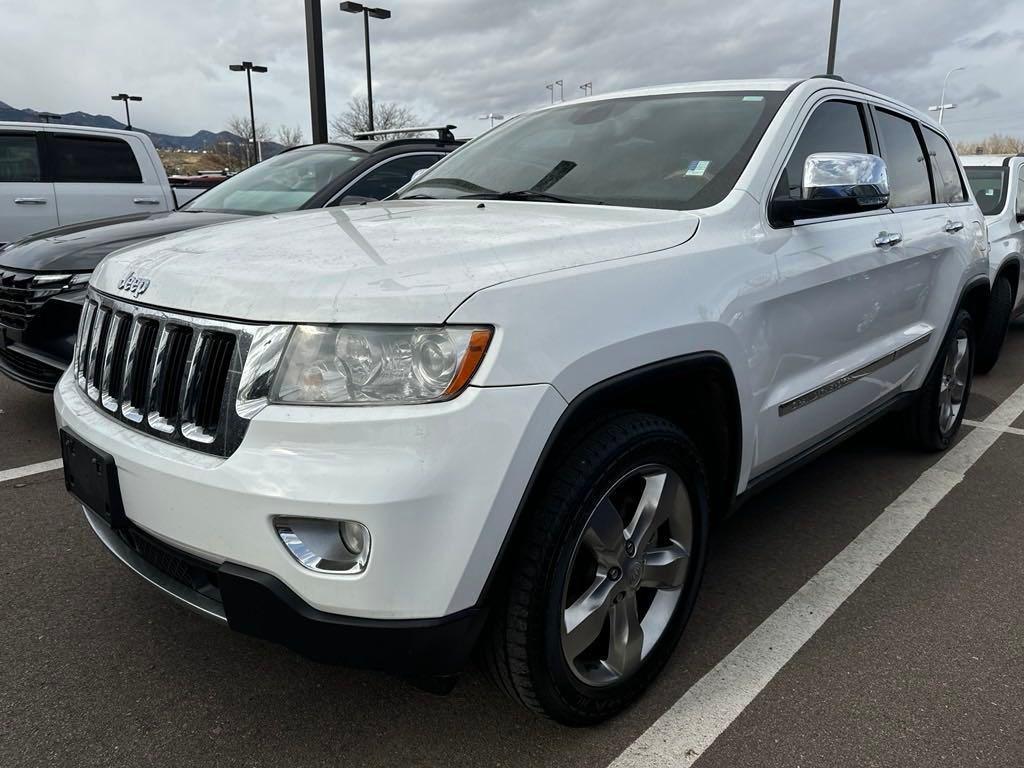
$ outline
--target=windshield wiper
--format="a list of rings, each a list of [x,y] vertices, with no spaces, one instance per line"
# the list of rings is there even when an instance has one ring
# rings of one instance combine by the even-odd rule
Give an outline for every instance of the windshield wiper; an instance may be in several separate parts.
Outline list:
[[[474,194],[460,196],[459,199],[481,199],[504,200],[537,201],[576,204],[584,202],[578,199],[573,199],[550,193],[533,190],[522,190],[518,191],[512,191]],[[593,202],[599,206],[602,202]]]
[[[420,194],[409,195],[396,199],[405,200],[428,199],[439,199],[432,195],[424,194],[420,193]]]

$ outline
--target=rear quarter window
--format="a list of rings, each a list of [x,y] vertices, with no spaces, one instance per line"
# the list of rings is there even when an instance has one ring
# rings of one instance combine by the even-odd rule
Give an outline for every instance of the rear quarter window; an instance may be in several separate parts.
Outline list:
[[[897,208],[927,205],[933,203],[929,169],[924,150],[914,121],[886,110],[875,109],[876,124],[888,172],[890,191],[890,208]]]
[[[952,150],[945,138],[933,130],[926,128],[924,133],[926,144],[931,161],[936,202],[944,203],[960,203],[966,201],[966,193],[959,169]]]

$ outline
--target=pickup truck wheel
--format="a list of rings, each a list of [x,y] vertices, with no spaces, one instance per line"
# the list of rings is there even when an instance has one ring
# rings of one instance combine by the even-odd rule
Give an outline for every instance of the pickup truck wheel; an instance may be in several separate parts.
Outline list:
[[[939,451],[947,449],[959,429],[964,416],[973,378],[975,351],[975,338],[970,314],[965,310],[959,310],[938,357],[924,385],[918,393],[909,411],[909,425],[912,438],[925,450]]]
[[[591,432],[562,460],[530,507],[513,565],[507,600],[498,612],[486,652],[489,669],[506,691],[529,708],[568,725],[593,725],[619,712],[636,699],[666,663],[690,616],[703,571],[709,515],[707,484],[701,460],[687,436],[670,421],[651,415],[626,413]]]
[[[987,313],[978,336],[975,369],[977,373],[984,374],[989,372],[996,364],[1008,330],[1013,302],[1012,287],[1007,277],[1003,276],[996,279],[991,291]]]

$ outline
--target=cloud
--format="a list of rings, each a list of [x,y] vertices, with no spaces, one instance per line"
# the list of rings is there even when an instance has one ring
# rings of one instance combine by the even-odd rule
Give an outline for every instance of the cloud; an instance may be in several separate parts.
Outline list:
[[[708,79],[812,75],[824,71],[832,4],[819,0],[709,2],[705,0],[559,0],[386,0],[392,19],[370,21],[375,98],[409,105],[426,120],[458,123],[460,135],[474,135],[488,125],[478,117],[489,112],[512,114],[550,101],[545,85],[562,79],[566,100],[581,95],[578,85],[592,80],[596,93],[649,84]],[[170,4],[127,0],[52,0],[46,3],[0,0],[0,44],[7,59],[25,66],[0,69],[0,99],[17,106],[56,111],[111,112],[109,94],[126,89],[145,97],[133,114],[142,127],[176,134],[223,127],[231,115],[247,111],[245,77],[228,71],[227,64],[247,59],[271,68],[252,82],[258,121],[309,128],[303,5],[295,0],[176,0]],[[1024,98],[1024,81],[1004,75],[1019,70],[1017,47],[1024,36],[993,24],[966,30],[961,0],[930,0],[926,14],[915,4],[876,0],[844,4],[839,37],[838,72],[922,108],[936,102],[945,72],[954,64],[970,67],[951,78],[952,97],[965,107],[985,104],[985,112],[1015,112]],[[365,92],[362,19],[339,11],[335,1],[323,0],[326,81],[330,113],[339,113],[351,96]],[[999,20],[1009,15],[1018,0],[973,0],[970,18]]]

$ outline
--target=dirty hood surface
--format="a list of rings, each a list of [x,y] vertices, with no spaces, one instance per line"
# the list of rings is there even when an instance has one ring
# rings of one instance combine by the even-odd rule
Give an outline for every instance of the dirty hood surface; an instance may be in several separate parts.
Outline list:
[[[402,201],[274,215],[174,235],[115,252],[101,263],[92,280],[93,287],[117,298],[133,299],[117,286],[129,271],[150,283],[135,301],[161,308],[262,322],[440,323],[469,295],[495,284],[543,273],[661,250],[687,241],[696,231],[699,220],[695,215],[673,211],[527,202],[475,201]]]

